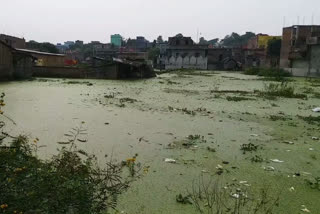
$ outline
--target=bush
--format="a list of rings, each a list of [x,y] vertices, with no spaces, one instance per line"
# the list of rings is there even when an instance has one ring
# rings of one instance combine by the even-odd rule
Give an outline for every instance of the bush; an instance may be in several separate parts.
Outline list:
[[[284,70],[285,69],[273,68],[250,68],[246,70],[245,70],[244,74],[249,75],[255,75],[262,76],[268,78],[270,78],[274,80],[280,81],[285,79],[285,77],[291,77],[292,75],[291,73]]]
[[[295,98],[306,99],[308,95],[295,93],[295,89],[294,86],[290,85],[286,82],[282,82],[281,84],[270,83],[265,85],[265,88],[263,92],[259,91],[260,95],[264,96],[277,97]]]
[[[16,213],[33,214],[48,213],[57,214],[74,213],[85,214],[96,213],[94,214],[104,213],[111,209],[116,209],[118,196],[125,191],[133,180],[138,164],[135,164],[136,156],[120,163],[116,163],[111,160],[107,162],[105,168],[99,167],[95,156],[89,155],[84,151],[77,149],[76,142],[87,142],[80,138],[84,133],[85,130],[81,126],[72,130],[66,142],[59,142],[64,145],[57,155],[46,161],[42,160],[37,157],[37,152],[39,139],[35,139],[31,144],[26,136],[12,137],[2,131],[5,124],[0,121],[0,141],[0,213]],[[126,167],[129,171],[125,174],[123,170]],[[10,141],[4,144],[4,140]],[[3,95],[1,99],[3,104]]]

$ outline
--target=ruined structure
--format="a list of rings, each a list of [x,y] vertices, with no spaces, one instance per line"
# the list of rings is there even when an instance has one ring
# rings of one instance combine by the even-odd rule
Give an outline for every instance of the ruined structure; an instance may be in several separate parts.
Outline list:
[[[20,38],[8,35],[2,34],[0,34],[0,40],[2,41],[13,48],[26,48],[26,42],[24,38]]]
[[[297,25],[292,27],[283,28],[283,36],[281,52],[280,66],[292,72],[293,75],[298,76],[320,76],[320,65],[319,61],[320,55],[320,40],[319,42],[320,34],[320,25]]]
[[[208,57],[207,59],[208,50],[207,45],[196,45],[193,40],[189,37],[184,37],[181,35],[177,35],[177,36],[169,38],[169,42],[168,46],[166,50],[165,65],[165,69],[196,69],[207,70]]]
[[[19,79],[30,78],[32,75],[32,69],[34,61],[35,58],[30,55],[31,54],[26,53],[22,53],[16,49],[15,49],[6,43],[2,41],[0,41],[0,79]]]
[[[209,48],[207,57],[208,59],[208,70],[241,70],[242,66],[242,53],[240,48]]]
[[[13,60],[12,47],[8,45],[4,42],[0,40],[0,80],[3,79],[8,79],[12,78],[13,74]]]
[[[271,36],[267,34],[257,34],[256,36],[250,39],[249,40],[247,44],[242,48],[243,50],[243,58],[244,56],[243,66],[244,68],[257,67],[265,67],[267,68],[277,66],[279,65],[279,57],[275,57],[268,55],[268,47],[269,41],[274,40],[281,39],[281,36]]]

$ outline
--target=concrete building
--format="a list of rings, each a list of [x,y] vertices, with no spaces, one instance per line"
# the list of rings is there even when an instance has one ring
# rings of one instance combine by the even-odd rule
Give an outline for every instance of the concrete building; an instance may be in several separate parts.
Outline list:
[[[280,63],[280,67],[285,69],[291,72],[295,76],[320,76],[320,63],[318,62],[320,57],[320,44],[319,40],[320,36],[320,25],[297,25],[292,27],[283,28],[282,45],[281,50]]]
[[[122,36],[119,34],[113,34],[115,35],[111,35],[111,44],[112,44],[117,47],[121,47],[122,45]]]
[[[26,48],[26,42],[24,38],[20,38],[16,37],[3,34],[0,34],[0,40],[2,41],[13,48]]]
[[[165,69],[169,70],[174,69],[197,69],[206,70],[208,61],[207,54],[208,56],[208,50],[207,45],[196,45],[190,37],[184,37],[180,35],[178,36],[169,38],[168,46],[166,50],[165,61]]]
[[[207,58],[208,56],[208,70],[240,70],[242,66],[242,52],[240,48],[236,49],[237,48],[209,48]]]

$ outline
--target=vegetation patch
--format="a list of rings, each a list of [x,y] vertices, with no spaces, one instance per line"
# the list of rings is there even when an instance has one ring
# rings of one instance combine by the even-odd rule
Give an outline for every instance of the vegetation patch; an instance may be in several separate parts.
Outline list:
[[[255,151],[253,152],[257,151],[258,147],[258,146],[252,143],[248,143],[250,144],[243,144],[240,146],[240,150],[242,150],[244,155],[245,154],[247,153],[245,152],[251,152]]]
[[[273,68],[250,68],[246,70],[245,69],[244,74],[249,75],[253,75],[262,76],[266,78],[267,78],[267,80],[281,81],[285,81],[287,77],[291,77],[292,75],[291,73],[284,70],[285,69]]]
[[[302,116],[298,115],[299,118],[310,124],[320,124],[320,116],[315,117],[310,115],[311,116]]]
[[[58,154],[47,160],[42,160],[38,158],[37,153],[40,141],[37,137],[31,143],[26,136],[13,137],[3,131],[5,124],[0,117],[0,132],[3,136],[0,141],[0,188],[1,192],[0,197],[0,213],[28,213],[32,214],[51,213],[61,214],[70,213],[94,213],[98,214],[103,213],[109,213],[109,211],[116,208],[118,200],[118,196],[127,190],[129,186],[136,178],[136,174],[139,170],[139,166],[136,162],[136,156],[128,159],[124,163],[117,163],[111,159],[107,161],[104,168],[99,167],[97,159],[94,155],[90,155],[77,147],[77,143],[85,143],[86,130],[80,126],[71,130],[66,136],[66,140],[59,143],[63,147],[59,150]],[[4,94],[1,95],[1,103],[3,103]]]
[[[293,85],[289,85],[287,82],[283,82],[280,84],[275,83],[265,84],[264,89],[264,91],[255,91],[255,92],[264,97],[269,99],[273,99],[277,97],[294,98],[303,99],[307,99],[307,95],[303,94],[295,93],[295,88]]]
[[[228,96],[226,97],[227,101],[232,101],[237,102],[251,100],[256,100],[252,98],[243,97],[235,96]]]

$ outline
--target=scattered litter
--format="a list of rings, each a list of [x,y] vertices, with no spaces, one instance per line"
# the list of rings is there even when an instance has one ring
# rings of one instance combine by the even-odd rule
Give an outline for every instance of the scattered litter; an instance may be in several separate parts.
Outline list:
[[[211,152],[216,152],[216,149],[211,147],[207,147],[207,150]]]
[[[286,150],[287,152],[291,152],[291,150]]]
[[[301,205],[302,207],[301,211],[308,213],[310,213],[312,212],[308,209],[307,209],[305,205]]]
[[[319,138],[317,137],[312,137],[312,140],[319,140]]]
[[[229,164],[229,163],[230,162],[226,161],[221,162],[226,165]]]
[[[296,190],[294,189],[296,188],[293,187],[289,188],[290,193],[291,192],[294,192]]]
[[[209,173],[209,171],[205,170],[201,170],[202,173]]]
[[[167,157],[164,161],[167,163],[176,163],[176,160],[168,158]]]
[[[251,137],[258,137],[260,135],[256,134],[250,134]]]
[[[307,175],[313,175],[311,173],[307,172],[302,172],[302,174]]]
[[[314,148],[309,148],[309,151],[314,151]]]
[[[240,195],[238,194],[232,194],[231,196],[236,199],[239,199]]]
[[[311,110],[314,112],[320,112],[320,107],[318,107]]]
[[[247,181],[241,181],[238,183],[248,187],[251,186],[250,183],[249,185]]]
[[[216,168],[217,169],[223,169],[223,167],[222,166],[218,164]]]
[[[264,167],[264,170],[269,171],[275,171],[275,168],[271,166],[266,166],[268,167]]]
[[[180,194],[176,196],[176,200],[178,203],[187,204],[192,204],[191,197],[190,195],[184,196],[181,195],[183,194]]]
[[[277,163],[282,163],[285,162],[277,159],[276,159],[271,159],[272,162]]]
[[[295,144],[294,143],[290,141],[284,141],[283,143],[291,145]]]

